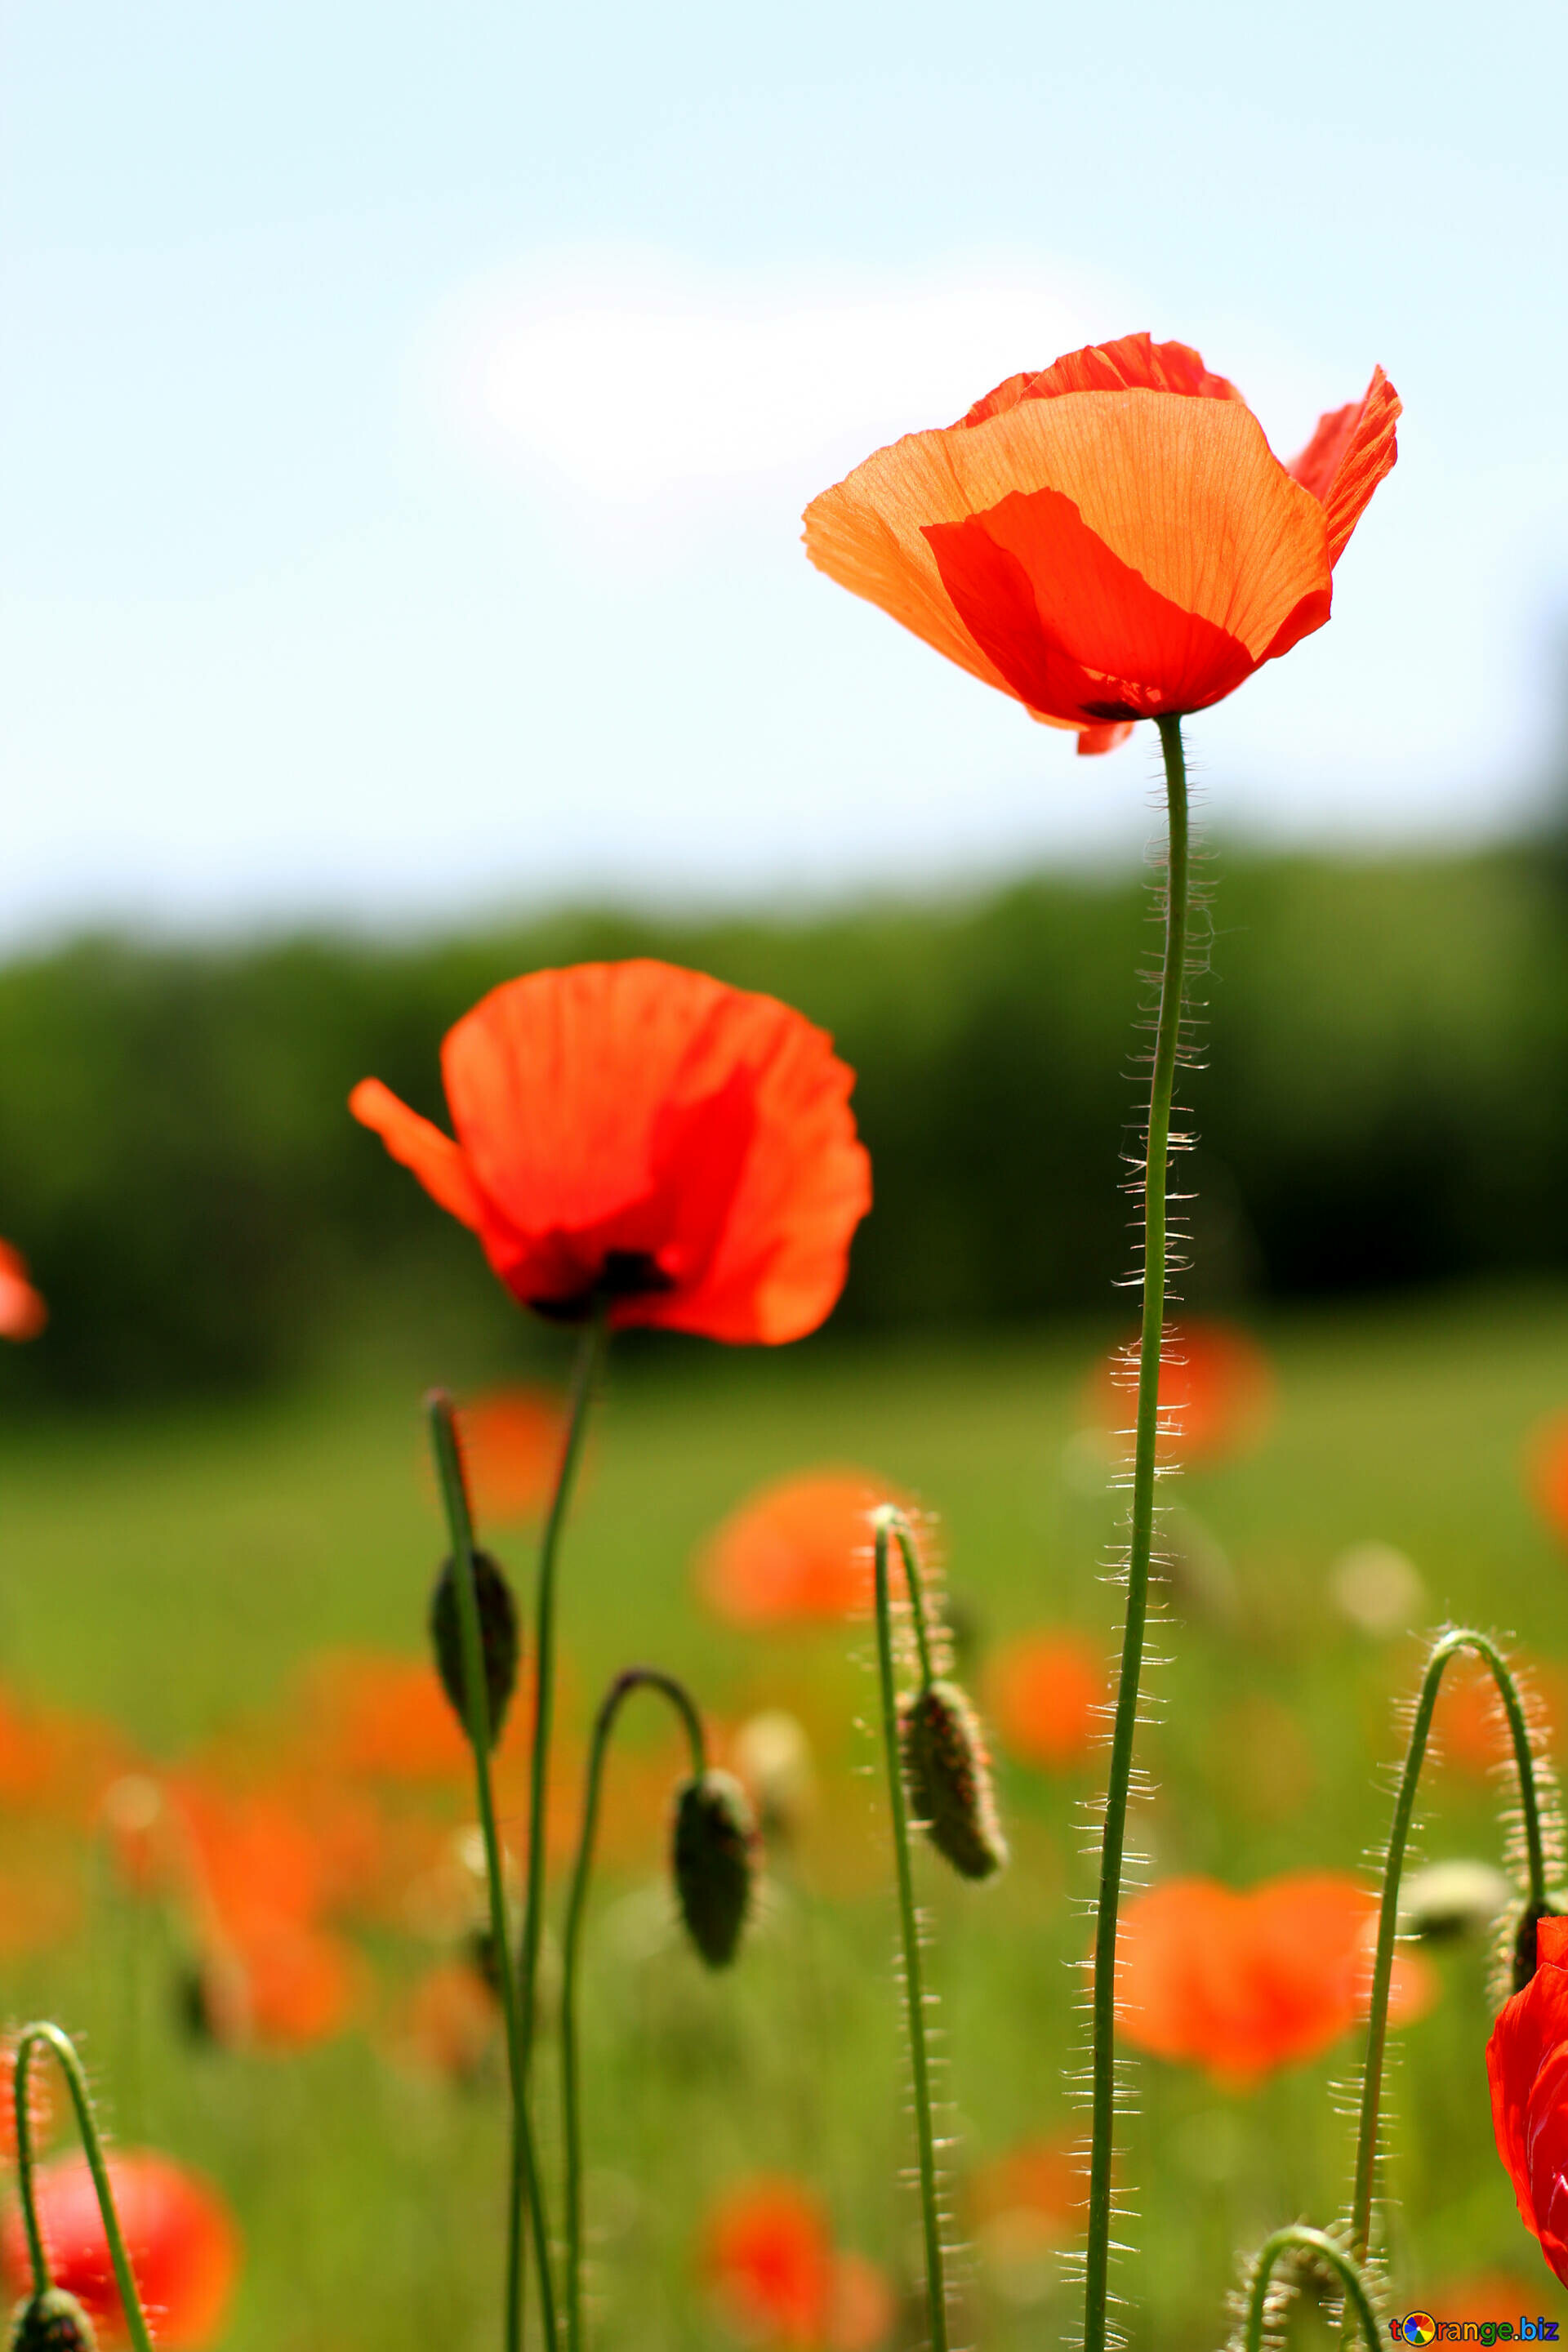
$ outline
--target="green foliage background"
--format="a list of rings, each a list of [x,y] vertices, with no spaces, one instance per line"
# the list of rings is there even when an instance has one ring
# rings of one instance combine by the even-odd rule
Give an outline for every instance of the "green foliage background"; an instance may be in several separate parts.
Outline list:
[[[430,1116],[442,1116],[437,1049],[443,1031],[488,988],[525,969],[589,957],[654,953],[784,996],[830,1029],[860,1076],[855,1102],[876,1165],[877,1207],[858,1241],[842,1324],[886,1331],[991,1324],[1102,1304],[1129,1259],[1128,1206],[1115,1189],[1135,1098],[1139,966],[1154,948],[1148,885],[1040,879],[952,906],[879,905],[800,920],[661,921],[585,912],[400,945],[323,935],[216,950],[90,938],[0,971],[0,1230],[26,1252],[54,1311],[48,1335],[0,1362],[0,1393],[118,1398],[259,1384],[310,1367],[368,1316],[409,1333],[489,1318],[489,1282],[467,1235],[447,1225],[342,1109],[351,1084],[374,1072]],[[1568,893],[1552,856],[1523,848],[1469,857],[1375,863],[1222,858],[1202,1039],[1206,1069],[1184,1087],[1200,1131],[1193,1301],[1377,1288],[1568,1264]]]

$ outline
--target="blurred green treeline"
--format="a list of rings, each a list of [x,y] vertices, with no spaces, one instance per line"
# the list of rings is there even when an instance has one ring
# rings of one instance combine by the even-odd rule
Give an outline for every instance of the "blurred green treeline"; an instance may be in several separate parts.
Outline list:
[[[1132,1255],[1121,1154],[1132,1143],[1142,986],[1159,943],[1148,883],[1048,877],[949,905],[886,904],[800,919],[667,920],[581,912],[415,943],[314,935],[219,949],[90,937],[0,970],[0,1232],[25,1251],[53,1310],[47,1334],[0,1361],[11,1400],[64,1394],[110,1401],[266,1383],[310,1367],[347,1328],[412,1332],[497,1312],[478,1250],[345,1114],[348,1087],[369,1073],[444,1121],[437,1054],[443,1031],[490,985],[529,968],[589,958],[658,954],[784,997],[827,1027],[859,1074],[855,1103],[876,1167],[877,1205],[857,1244],[843,1321],[889,1330],[1104,1307]],[[1212,863],[1212,972],[1198,984],[1200,1060],[1182,1088],[1197,1125],[1194,1305],[1568,1265],[1568,886],[1547,849],[1379,862],[1216,857]]]

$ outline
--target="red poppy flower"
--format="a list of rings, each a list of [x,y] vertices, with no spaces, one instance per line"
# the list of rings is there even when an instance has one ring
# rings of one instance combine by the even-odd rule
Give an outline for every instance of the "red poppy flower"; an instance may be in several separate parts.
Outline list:
[[[1377,1903],[1357,1879],[1340,1873],[1289,1872],[1242,1894],[1205,1878],[1173,1879],[1135,1896],[1124,1906],[1117,1979],[1119,2015],[1127,2040],[1158,2056],[1204,2065],[1221,2078],[1243,2082],[1323,2052],[1363,2013]],[[1421,2015],[1435,1996],[1435,1979],[1419,1955],[1405,1953],[1397,1957],[1389,2013],[1395,2023]]]
[[[913,1515],[915,1507],[889,1483],[866,1471],[844,1470],[794,1475],[762,1488],[722,1522],[700,1556],[696,1573],[702,1596],[718,1615],[734,1624],[752,1628],[784,1624],[839,1622],[870,1607],[873,1599],[874,1557],[870,1514],[889,1501]]]
[[[0,1239],[0,1338],[22,1342],[37,1337],[47,1326],[48,1313],[47,1304],[29,1281],[26,1262],[15,1247]]]
[[[837,2252],[822,2207],[811,2191],[791,2179],[763,2177],[748,2181],[727,2193],[710,2211],[704,2234],[703,2270],[722,2315],[733,2331],[752,2344],[816,2352],[872,2352],[885,2341],[896,2315],[895,2296],[884,2273],[861,2254]]]
[[[1095,1645],[1074,1633],[1043,1632],[1018,1636],[1002,1644],[987,1669],[988,1708],[1002,1744],[1019,1759],[1056,1771],[1084,1762],[1103,1728],[1102,1708],[1107,1696],[1106,1663]]]
[[[158,2344],[169,2352],[199,2352],[216,2339],[226,2318],[240,2265],[240,2233],[227,2208],[213,2184],[159,2153],[119,2150],[107,2158],[113,2196],[137,2286]],[[124,2319],[88,2162],[79,2152],[38,2168],[36,2176],[40,2226],[57,2284],[77,2297],[109,2344],[125,2343]],[[11,2207],[0,2230],[0,2263],[14,2292],[24,2293],[30,2273],[20,2210]]]
[[[1543,1918],[1537,1927],[1537,1968],[1529,1983],[1503,2005],[1486,2051],[1496,2140],[1500,2156],[1513,2183],[1520,2213],[1557,2277],[1568,2284],[1568,1918]]]
[[[847,1104],[854,1077],[823,1033],[779,1002],[650,960],[537,972],[497,988],[447,1034],[441,1060],[457,1141],[410,1110],[375,1079],[356,1086],[349,1106],[443,1207],[477,1232],[492,1268],[517,1298],[552,1319],[576,1320],[607,1301],[612,1325],[660,1325],[732,1342],[784,1342],[816,1328],[843,1289],[850,1235],[870,1203],[869,1166]]]
[[[1330,617],[1333,568],[1375,487],[1394,463],[1398,399],[1378,368],[1363,400],[1323,416],[1310,442],[1288,468],[1279,463],[1237,390],[1181,343],[1154,344],[1145,332],[1066,355],[1044,372],[1008,378],[951,427],[911,435],[877,453],[805,510],[806,551],[822,571],[878,605],[973,675],[1018,698],[1037,719],[1078,730],[1079,751],[1109,751],[1138,719],[1193,711],[1217,701]]]
[[[1170,1328],[1162,1355],[1159,1381],[1160,1454],[1164,1459],[1215,1463],[1257,1444],[1267,1431],[1274,1403],[1274,1376],[1268,1357],[1246,1330],[1220,1321],[1194,1320]],[[1093,1382],[1090,1408],[1104,1425],[1119,1429],[1131,1452],[1138,1343],[1135,1336],[1100,1366]]]

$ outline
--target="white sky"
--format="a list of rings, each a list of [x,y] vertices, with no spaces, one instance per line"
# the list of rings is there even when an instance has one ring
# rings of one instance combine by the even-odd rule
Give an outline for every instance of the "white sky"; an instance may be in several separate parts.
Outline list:
[[[672,897],[820,891],[1133,850],[1148,828],[1149,746],[1092,762],[811,572],[797,545],[800,506],[884,438],[952,417],[1003,373],[1135,327],[1194,341],[1244,389],[1285,454],[1384,362],[1406,401],[1401,457],[1340,569],[1334,620],[1190,730],[1213,822],[1295,838],[1472,838],[1519,822],[1568,730],[1568,173],[1557,117],[1568,64],[1568,10],[1510,0],[1483,12],[1397,0],[1272,10],[1223,0],[1100,0],[1069,13],[1005,0],[986,11],[816,0],[770,16],[721,5],[525,11],[487,0],[214,8],[208,0],[13,0],[0,16],[0,237],[8,330],[0,354],[0,747],[6,780],[0,940],[109,913],[203,926],[326,912],[374,919],[601,890]]]

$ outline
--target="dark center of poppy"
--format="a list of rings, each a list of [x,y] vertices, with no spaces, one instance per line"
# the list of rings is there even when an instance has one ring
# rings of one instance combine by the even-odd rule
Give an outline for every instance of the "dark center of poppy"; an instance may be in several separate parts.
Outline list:
[[[595,1280],[565,1297],[531,1297],[527,1304],[544,1318],[563,1324],[585,1321],[597,1307],[622,1299],[666,1292],[675,1287],[675,1277],[665,1271],[650,1252],[613,1248],[606,1251]]]

